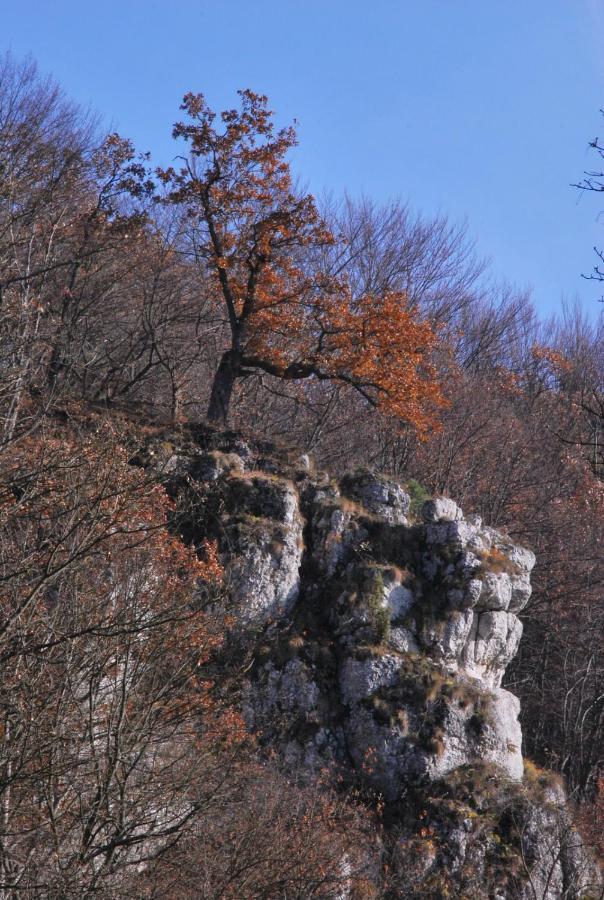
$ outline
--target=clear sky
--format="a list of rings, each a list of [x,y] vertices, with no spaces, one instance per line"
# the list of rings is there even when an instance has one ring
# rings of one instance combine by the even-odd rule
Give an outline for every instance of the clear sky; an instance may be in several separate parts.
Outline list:
[[[581,196],[569,186],[595,161],[587,149],[588,141],[604,131],[604,0],[211,0],[77,0],[4,0],[0,5],[0,51],[10,49],[17,58],[31,52],[44,73],[52,73],[74,99],[97,110],[108,124],[165,164],[175,153],[169,133],[185,91],[203,91],[216,109],[236,105],[236,88],[246,87],[267,94],[281,124],[297,118],[300,144],[293,159],[294,168],[313,192],[364,193],[380,201],[398,195],[426,214],[444,212],[454,220],[465,219],[481,253],[491,258],[495,274],[532,289],[535,302],[543,314],[557,309],[562,297],[579,296],[586,309],[597,311],[602,288],[579,277],[594,265],[592,246],[604,243],[604,204],[597,195]]]

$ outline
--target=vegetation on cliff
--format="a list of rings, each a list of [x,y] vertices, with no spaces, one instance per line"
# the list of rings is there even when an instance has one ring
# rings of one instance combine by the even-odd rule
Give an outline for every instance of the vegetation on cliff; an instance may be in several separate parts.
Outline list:
[[[519,897],[586,897],[579,846],[601,844],[603,803],[604,361],[603,326],[570,307],[549,323],[539,321],[525,295],[493,283],[458,226],[417,216],[399,202],[380,208],[367,200],[322,203],[296,190],[286,162],[294,131],[275,132],[265,98],[244,90],[241,109],[222,113],[220,129],[201,95],[187,95],[183,106],[191,121],[174,127],[189,152],[182,168],[158,172],[119,135],[99,136],[93,123],[34,67],[5,59],[0,66],[0,551],[0,894],[7,897],[279,897],[478,896]],[[510,737],[517,710],[511,692],[520,698],[525,754],[556,775],[531,767],[519,782],[520,747]],[[395,747],[390,759],[372,759],[375,736]],[[455,767],[452,734],[469,758]],[[558,776],[577,809],[571,816]]]

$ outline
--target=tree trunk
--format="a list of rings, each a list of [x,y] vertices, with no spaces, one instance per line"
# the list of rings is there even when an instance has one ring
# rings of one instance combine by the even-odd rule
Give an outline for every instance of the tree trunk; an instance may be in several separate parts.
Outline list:
[[[226,424],[234,385],[240,370],[240,361],[238,356],[234,351],[230,350],[223,354],[221,361],[215,375],[212,387],[207,417],[209,421],[219,424]]]
[[[177,423],[180,413],[181,401],[181,388],[172,381],[171,388],[171,424],[174,425]]]
[[[46,379],[48,387],[53,388],[57,385],[59,376],[65,368],[60,341],[58,338],[52,351],[46,375]]]

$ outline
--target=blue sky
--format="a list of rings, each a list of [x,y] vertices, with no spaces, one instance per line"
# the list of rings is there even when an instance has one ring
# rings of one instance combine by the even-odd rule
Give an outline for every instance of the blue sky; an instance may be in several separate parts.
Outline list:
[[[364,193],[380,201],[398,195],[428,215],[443,212],[455,220],[465,219],[481,253],[491,258],[494,273],[533,290],[534,300],[544,315],[558,308],[562,297],[579,297],[587,310],[598,312],[601,287],[580,278],[594,264],[592,245],[604,242],[604,204],[594,195],[581,196],[569,186],[594,162],[587,148],[588,140],[604,133],[604,0],[252,0],[105,0],[101,3],[31,0],[25,5],[9,0],[3,4],[0,51],[10,49],[17,58],[31,52],[44,72],[52,73],[74,99],[97,110],[107,123],[165,164],[175,153],[169,134],[182,96],[188,90],[203,91],[216,109],[235,105],[237,88],[248,87],[267,94],[280,122],[299,120],[299,144],[292,165],[313,192]]]

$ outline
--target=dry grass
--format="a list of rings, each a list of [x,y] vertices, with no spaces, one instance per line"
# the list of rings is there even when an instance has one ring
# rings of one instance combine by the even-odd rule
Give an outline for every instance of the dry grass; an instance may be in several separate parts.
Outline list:
[[[504,554],[500,548],[494,546],[491,549],[479,552],[479,556],[481,563],[477,574],[486,574],[491,573],[498,574],[505,573],[511,575],[516,575],[520,574],[520,570],[518,566]]]
[[[234,470],[229,473],[231,478],[250,482],[261,481],[287,486],[296,489],[294,483],[291,479],[284,476],[266,472],[258,469],[248,471],[238,470]],[[219,454],[226,458],[237,455],[235,454]],[[214,451],[215,455],[221,451]]]
[[[539,766],[533,761],[526,757],[524,759],[524,776],[523,781],[527,787],[538,788],[553,788],[564,789],[564,780],[562,776],[557,773]]]
[[[373,521],[378,521],[379,517],[378,517],[366,509],[362,504],[347,497],[340,497],[337,501],[337,505],[341,510],[343,512]]]

